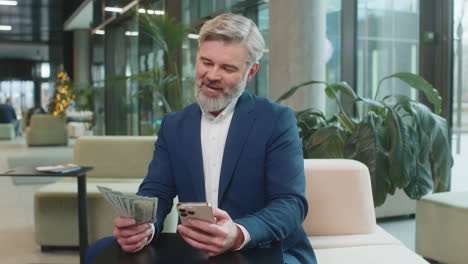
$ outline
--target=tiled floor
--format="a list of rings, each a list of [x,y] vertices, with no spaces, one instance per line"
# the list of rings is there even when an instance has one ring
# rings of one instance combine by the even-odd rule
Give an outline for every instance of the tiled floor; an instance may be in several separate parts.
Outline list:
[[[58,250],[46,253],[42,253],[39,246],[34,242],[33,211],[33,203],[32,205],[34,191],[42,185],[14,185],[11,178],[7,177],[0,177],[0,209],[1,215],[0,234],[0,263],[11,264],[73,264],[79,262],[78,251],[70,250]],[[7,168],[6,160],[6,156],[39,155],[71,155],[73,142],[67,147],[43,147],[29,148],[25,146],[23,139],[19,139],[13,142],[9,141],[0,141],[0,172]],[[414,246],[415,222],[414,218],[404,216],[404,217],[380,220],[378,224],[403,242],[409,248],[414,250]],[[468,133],[462,137],[462,149],[466,152],[459,155],[454,153],[454,159],[455,163],[452,172],[452,185],[454,190],[468,190],[468,179],[466,173],[468,170],[468,157]]]
[[[36,189],[40,188],[41,185],[14,185],[11,177],[0,177],[0,210],[1,214],[0,227],[0,263],[11,264],[74,264],[79,262],[78,251],[55,251],[47,253],[42,253],[39,246],[35,242],[34,238],[33,203],[33,196]],[[0,141],[0,171],[5,171],[8,167],[6,157],[16,157],[36,155],[65,155],[72,156],[73,141],[68,147],[39,147],[29,148],[25,145],[24,139],[20,138],[14,141]]]

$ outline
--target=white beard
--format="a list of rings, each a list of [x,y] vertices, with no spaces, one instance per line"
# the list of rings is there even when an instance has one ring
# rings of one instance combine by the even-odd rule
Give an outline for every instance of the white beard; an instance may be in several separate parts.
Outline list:
[[[201,81],[196,82],[194,89],[196,99],[199,105],[203,110],[205,112],[215,112],[220,111],[227,107],[230,103],[236,99],[241,95],[245,88],[247,81],[248,74],[246,73],[244,77],[233,89],[229,91],[225,91],[218,97],[211,97],[206,95],[201,91],[201,87],[204,83]]]

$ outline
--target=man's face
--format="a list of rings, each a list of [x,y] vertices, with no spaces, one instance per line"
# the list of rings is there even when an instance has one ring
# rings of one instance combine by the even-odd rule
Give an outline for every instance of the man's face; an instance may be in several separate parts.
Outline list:
[[[238,96],[242,93],[245,88],[247,82],[251,80],[258,68],[258,62],[250,67],[247,62],[248,52],[245,45],[236,43],[229,43],[219,40],[206,40],[200,47],[197,55],[195,71],[195,79],[196,83],[195,90],[195,96],[197,101],[204,111],[215,113],[221,111]]]

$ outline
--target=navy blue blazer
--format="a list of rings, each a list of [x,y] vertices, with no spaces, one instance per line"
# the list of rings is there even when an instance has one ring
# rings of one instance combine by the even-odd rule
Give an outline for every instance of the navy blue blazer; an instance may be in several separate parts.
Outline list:
[[[309,209],[305,196],[305,181],[302,145],[298,135],[295,116],[292,110],[263,98],[255,96],[248,92],[244,92],[237,102],[227,136],[221,170],[218,201],[219,208],[225,210],[235,222],[245,227],[251,235],[251,240],[245,248],[268,246],[272,242],[281,242],[286,263],[303,263],[312,264],[316,263],[315,254],[301,225]],[[149,166],[147,175],[139,188],[139,195],[159,197],[157,212],[156,235],[162,230],[165,217],[171,211],[173,199],[177,194],[180,202],[205,202],[204,176],[200,133],[201,111],[197,104],[192,104],[179,112],[166,115],[162,123],[155,146],[154,156]]]

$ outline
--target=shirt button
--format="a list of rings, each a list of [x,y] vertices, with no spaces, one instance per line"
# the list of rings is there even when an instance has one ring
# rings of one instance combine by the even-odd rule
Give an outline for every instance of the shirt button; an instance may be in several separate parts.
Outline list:
[[[212,167],[216,167],[217,164],[216,163],[212,163],[211,165]]]

